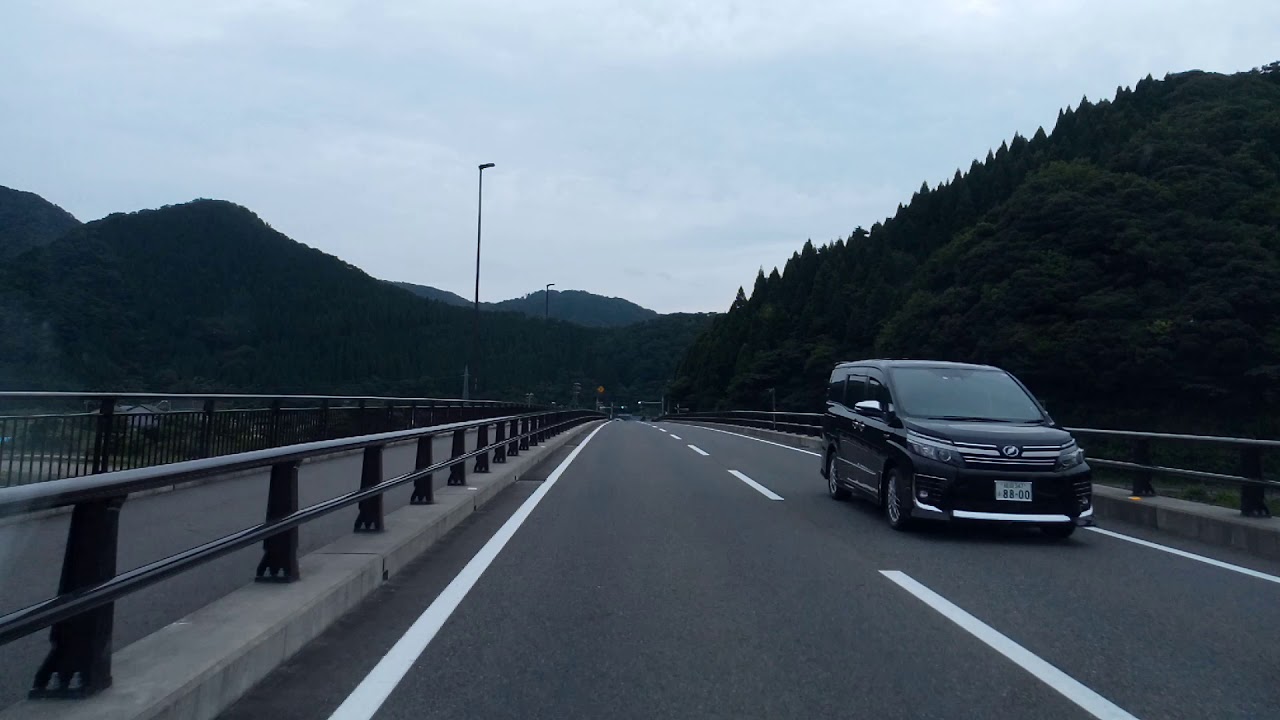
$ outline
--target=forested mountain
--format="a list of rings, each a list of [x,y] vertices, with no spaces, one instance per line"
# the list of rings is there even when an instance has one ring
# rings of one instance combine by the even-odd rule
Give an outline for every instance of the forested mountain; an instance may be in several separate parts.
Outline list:
[[[658,313],[621,298],[603,296],[579,290],[556,291],[551,289],[549,301],[549,317],[591,327],[618,327],[657,318]],[[493,310],[519,312],[529,316],[542,318],[547,311],[547,294],[544,289],[519,297],[491,304]]]
[[[578,290],[559,291],[551,290],[549,307],[545,290],[540,290],[524,296],[494,303],[480,302],[481,310],[516,312],[532,317],[544,318],[549,309],[551,318],[590,327],[619,327],[657,318],[658,313],[621,298],[609,297]],[[422,297],[458,306],[474,307],[473,302],[451,292],[432,287],[403,282],[390,283]]]
[[[680,365],[672,393],[692,407],[765,407],[770,387],[776,387],[780,408],[821,409],[825,378],[836,360],[870,357],[932,358],[997,364],[1020,375],[1061,421],[1099,425],[1276,434],[1280,429],[1280,103],[1280,64],[1229,76],[1191,71],[1118,89],[1114,99],[1063,109],[1051,136],[1039,129],[1030,139],[1017,136],[935,189],[925,185],[891,219],[817,249],[809,242],[783,268],[757,277],[749,299],[741,289],[731,308],[696,342]]]
[[[288,392],[293,393],[378,393],[457,396],[472,320],[470,311],[417,298],[352,266],[276,232],[247,209],[222,201],[200,200],[187,204],[112,216],[76,228],[56,241],[30,250],[0,267],[0,389],[25,389]],[[589,389],[603,383],[614,397],[650,399],[660,394],[683,350],[711,319],[706,316],[668,316],[643,325],[611,331],[529,319],[510,312],[484,316],[473,370],[478,397],[519,398],[532,391],[542,401],[567,401],[574,381]]]
[[[30,248],[46,244],[56,239],[78,225],[79,221],[68,212],[35,194],[0,186],[0,260],[11,258]]]
[[[464,298],[452,292],[428,286],[405,282],[387,281],[393,285],[421,297],[459,307],[473,307],[473,301]],[[482,308],[486,304],[482,302]]]

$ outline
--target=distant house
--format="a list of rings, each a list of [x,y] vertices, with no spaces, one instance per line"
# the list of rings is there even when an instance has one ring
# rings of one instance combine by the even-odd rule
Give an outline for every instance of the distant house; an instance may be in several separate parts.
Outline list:
[[[123,403],[116,406],[116,415],[133,415],[142,417],[131,418],[129,422],[135,427],[149,428],[158,426],[160,420],[157,416],[168,411],[167,403],[154,404],[138,403]]]

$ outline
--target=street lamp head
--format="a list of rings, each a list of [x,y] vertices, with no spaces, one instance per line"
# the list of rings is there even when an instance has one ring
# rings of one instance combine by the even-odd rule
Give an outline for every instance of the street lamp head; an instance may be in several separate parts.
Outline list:
[[[547,289],[556,285],[555,283],[550,283],[546,284],[546,286]]]
[[[483,171],[482,170],[490,168],[495,167],[495,163],[485,163],[479,165],[479,170]]]

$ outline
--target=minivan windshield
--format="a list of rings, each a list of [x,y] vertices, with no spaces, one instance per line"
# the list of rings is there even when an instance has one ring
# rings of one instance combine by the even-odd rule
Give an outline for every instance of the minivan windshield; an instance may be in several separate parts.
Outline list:
[[[901,415],[939,419],[1003,422],[1042,422],[1045,418],[1034,401],[1010,375],[1003,371],[991,369],[920,367],[891,368],[897,413]]]

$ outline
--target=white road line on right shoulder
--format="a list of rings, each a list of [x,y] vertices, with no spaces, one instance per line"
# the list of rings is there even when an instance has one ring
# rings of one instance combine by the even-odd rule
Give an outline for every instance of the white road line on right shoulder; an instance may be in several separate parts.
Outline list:
[[[883,575],[939,613],[1095,717],[1101,720],[1137,720],[1137,718],[959,607],[904,573],[892,570],[880,570]]]
[[[1178,549],[1096,527],[1087,527],[1086,529],[1103,535],[1172,554],[1178,556],[1274,583],[1280,584],[1280,577]]]
[[[769,499],[776,501],[781,501],[785,499],[778,495],[741,472],[736,470],[728,470],[728,472]]]
[[[821,457],[820,453],[813,451],[799,448],[759,438],[709,427],[699,425],[694,427],[710,431],[747,439],[815,456]]]
[[[704,456],[709,456],[709,453],[694,445],[688,443],[687,447],[700,455]]]

